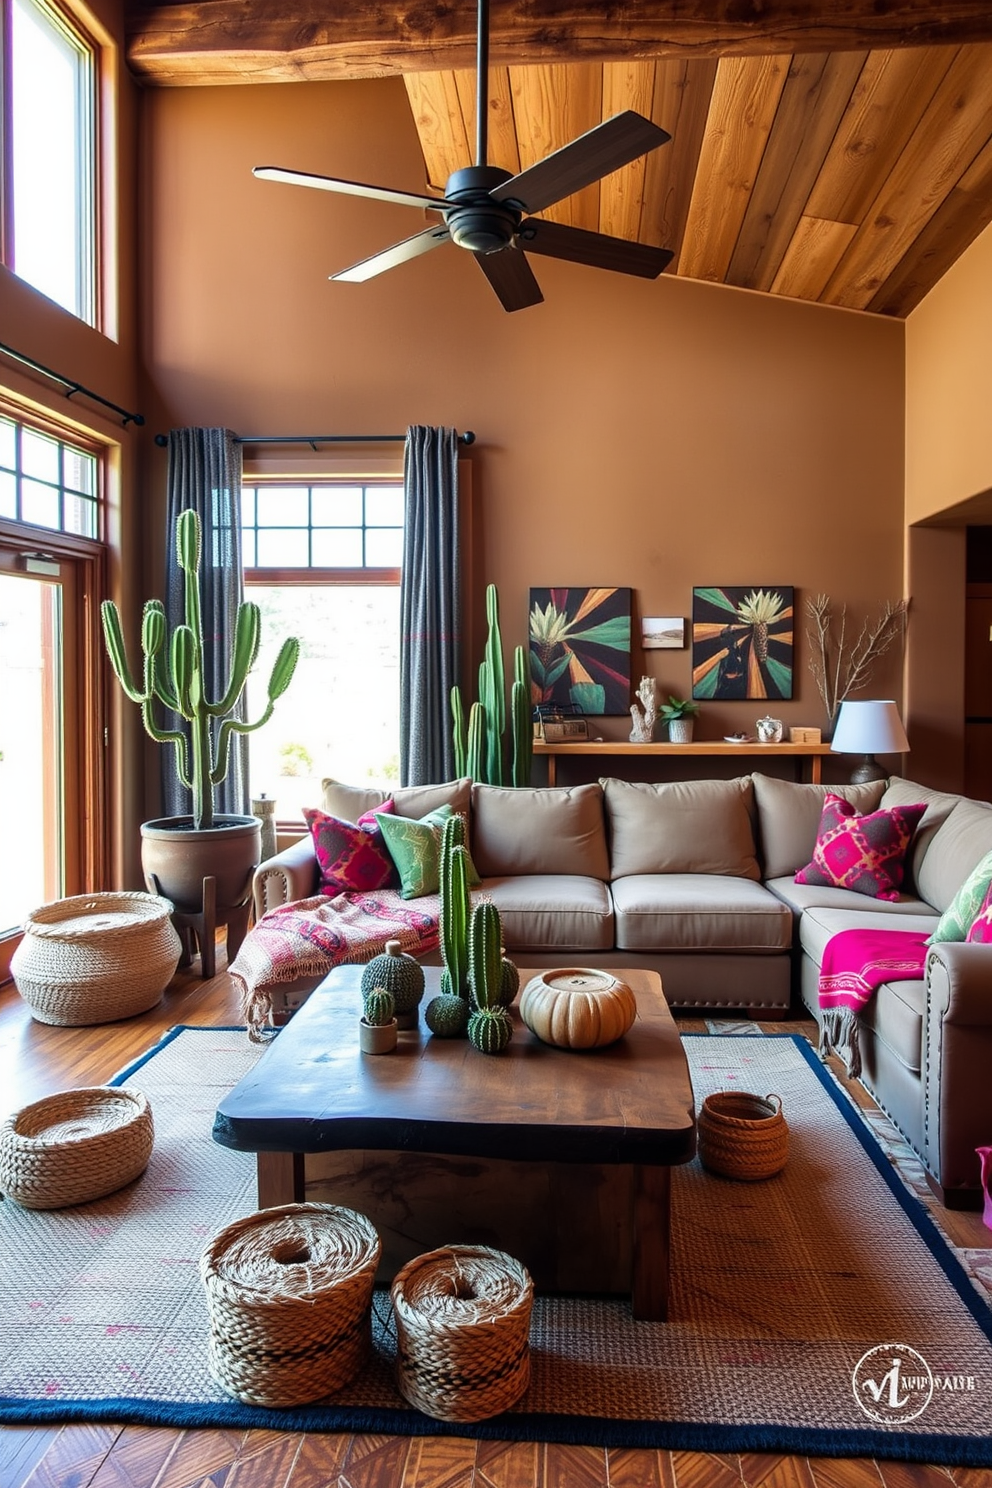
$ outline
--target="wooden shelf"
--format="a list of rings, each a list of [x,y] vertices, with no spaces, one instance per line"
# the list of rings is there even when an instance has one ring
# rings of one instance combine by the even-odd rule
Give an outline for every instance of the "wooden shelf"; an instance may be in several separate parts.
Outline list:
[[[821,781],[821,758],[831,753],[830,743],[810,744],[787,743],[769,744],[754,742],[735,744],[718,741],[682,744],[665,742],[635,743],[620,741],[577,741],[552,743],[535,741],[533,748],[535,757],[546,757],[548,762],[548,785],[555,786],[557,773],[557,756],[631,757],[635,756],[676,757],[738,756],[749,757],[787,757],[809,761],[809,777],[813,784]]]

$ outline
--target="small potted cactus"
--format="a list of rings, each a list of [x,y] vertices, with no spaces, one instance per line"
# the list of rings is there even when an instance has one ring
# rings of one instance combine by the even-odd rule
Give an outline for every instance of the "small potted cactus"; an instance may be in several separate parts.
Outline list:
[[[369,1054],[382,1054],[394,1051],[397,1044],[397,1024],[393,994],[383,987],[372,987],[364,995],[364,1010],[359,1026],[361,1052]]]
[[[487,1054],[498,1054],[506,1048],[512,1035],[512,1020],[501,1000],[504,987],[504,980],[500,915],[493,903],[481,903],[473,910],[469,934],[469,981],[473,1006],[468,1022],[468,1038],[475,1048]]]

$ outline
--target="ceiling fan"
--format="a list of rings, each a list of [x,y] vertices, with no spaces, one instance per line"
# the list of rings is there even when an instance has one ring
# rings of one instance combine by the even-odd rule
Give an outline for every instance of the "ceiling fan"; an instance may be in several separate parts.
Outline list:
[[[616,114],[516,176],[488,163],[488,0],[478,0],[476,119],[476,163],[453,172],[440,198],[271,166],[256,166],[252,172],[258,178],[406,205],[439,213],[444,220],[330,277],[334,280],[362,282],[449,242],[472,252],[506,311],[514,311],[542,302],[543,296],[526,254],[530,252],[646,278],[656,278],[673,258],[672,251],[557,223],[527,214],[542,211],[663,144],[672,136],[634,110]]]

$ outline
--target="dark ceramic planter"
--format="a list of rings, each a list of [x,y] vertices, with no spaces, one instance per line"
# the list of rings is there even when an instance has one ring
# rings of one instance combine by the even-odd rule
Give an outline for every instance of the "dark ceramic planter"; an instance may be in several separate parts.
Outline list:
[[[177,911],[184,914],[198,914],[203,906],[203,879],[209,876],[216,878],[216,901],[219,921],[223,918],[220,911],[244,904],[250,893],[253,871],[261,860],[261,822],[256,816],[215,815],[213,828],[196,830],[191,816],[162,818],[142,823],[142,867],[149,892],[162,894],[172,901]]]

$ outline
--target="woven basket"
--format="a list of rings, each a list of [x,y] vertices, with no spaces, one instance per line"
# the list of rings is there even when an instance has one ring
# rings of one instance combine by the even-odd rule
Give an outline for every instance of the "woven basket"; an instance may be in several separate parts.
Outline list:
[[[113,1192],[136,1179],[146,1168],[152,1152],[154,1136],[152,1112],[143,1093],[122,1087],[96,1087],[63,1092],[38,1101],[12,1114],[0,1127],[0,1192],[28,1209],[55,1209],[88,1202]]]
[[[24,937],[13,956],[11,968],[18,990],[37,1021],[58,1026],[81,1026],[118,1020],[144,1012],[157,1004],[176,970],[182,947],[170,917],[174,907],[169,900],[135,891],[74,896],[42,906],[30,915],[24,925]]]
[[[479,1246],[449,1246],[416,1257],[398,1272],[391,1289],[397,1332],[397,1383],[403,1398],[428,1415],[448,1422],[471,1422],[491,1417],[514,1406],[527,1389],[530,1373],[528,1338],[534,1286],[525,1266],[503,1252]]]
[[[352,1210],[328,1204],[305,1203],[264,1210],[234,1222],[215,1236],[201,1257],[200,1268],[210,1319],[208,1362],[211,1375],[224,1390],[245,1403],[278,1407],[309,1403],[339,1390],[355,1376],[371,1350],[371,1294],[381,1248],[378,1234],[368,1219]]]
[[[701,1162],[708,1171],[726,1177],[743,1180],[757,1180],[771,1177],[784,1167],[788,1156],[788,1128],[782,1112],[781,1098],[775,1094],[762,1097],[742,1091],[725,1091],[710,1095],[704,1100],[698,1121],[698,1146]]]

